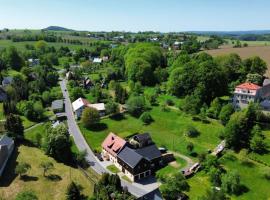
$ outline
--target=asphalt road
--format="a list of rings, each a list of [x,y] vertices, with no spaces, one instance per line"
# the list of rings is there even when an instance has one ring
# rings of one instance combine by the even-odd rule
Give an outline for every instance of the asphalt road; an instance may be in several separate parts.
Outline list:
[[[67,84],[67,82],[64,78],[60,83],[61,88],[65,102],[65,110],[67,117],[67,122],[69,129],[70,134],[73,136],[75,144],[80,151],[86,150],[87,154],[86,158],[91,167],[99,174],[106,173],[110,173],[104,168],[103,167],[99,160],[97,159],[87,143],[84,138],[77,124],[73,113],[72,106],[66,84]],[[135,196],[140,197],[148,193],[153,191],[156,187],[151,188],[153,189],[147,190],[143,189],[144,186],[140,187],[134,184],[128,182],[124,180],[120,180],[123,187],[127,187],[129,192]]]
[[[105,170],[96,158],[94,154],[86,142],[77,124],[73,113],[71,101],[70,100],[68,91],[66,85],[66,81],[65,79],[61,81],[60,84],[64,99],[65,99],[65,110],[67,117],[67,122],[69,129],[70,134],[73,136],[75,144],[80,151],[82,151],[86,150],[87,152],[87,156],[86,158],[90,166],[99,174],[101,174],[107,172],[107,170]]]

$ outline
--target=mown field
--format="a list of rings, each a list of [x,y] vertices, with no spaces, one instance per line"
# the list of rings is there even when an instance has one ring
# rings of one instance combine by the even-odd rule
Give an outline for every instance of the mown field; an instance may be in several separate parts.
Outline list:
[[[101,120],[101,125],[99,130],[89,130],[84,128],[82,124],[79,125],[87,141],[93,149],[100,150],[102,141],[103,141],[109,132],[113,132],[117,134],[122,137],[127,137],[131,135],[136,133],[140,133],[149,132],[155,142],[159,146],[165,146],[171,150],[180,152],[187,155],[189,153],[186,149],[186,145],[190,142],[194,143],[195,148],[193,149],[198,153],[205,152],[209,149],[214,148],[220,141],[218,137],[219,133],[223,130],[223,126],[218,122],[214,120],[207,124],[200,122],[193,121],[192,117],[180,112],[173,109],[168,109],[168,111],[161,111],[161,107],[154,107],[150,112],[154,120],[154,122],[149,125],[145,125],[139,120],[129,115],[125,115],[123,118],[113,119],[109,118]],[[184,135],[184,132],[189,125],[193,125],[195,128],[199,130],[200,134],[197,138],[189,138]]]
[[[17,46],[15,47],[19,50],[25,50],[25,46],[26,44],[35,45],[36,42],[34,41],[17,42],[13,42],[10,40],[0,40],[0,50],[1,50],[10,46]],[[48,43],[49,46],[52,46],[56,48],[57,49],[61,47],[62,46],[66,46],[73,50],[75,50],[81,48],[89,48],[89,46],[85,45],[79,45],[64,43]]]
[[[40,200],[54,199],[65,200],[65,195],[66,189],[68,185],[72,180],[82,185],[84,189],[83,192],[86,195],[92,195],[93,191],[93,185],[83,174],[80,170],[67,166],[61,163],[58,163],[53,159],[47,156],[40,150],[36,148],[22,145],[17,149],[15,149],[13,155],[10,160],[7,166],[3,176],[0,180],[0,195],[1,199],[9,200],[13,200],[15,198],[16,194],[22,191],[33,191],[36,193]],[[14,172],[16,165],[20,162],[26,162],[30,164],[31,168],[29,171],[28,176],[25,180],[21,180]],[[39,166],[42,161],[49,161],[54,163],[54,169],[49,172],[50,176],[55,178],[49,178],[43,177],[43,170]]]
[[[258,56],[260,57],[267,63],[268,67],[267,76],[270,76],[270,46],[252,46],[241,48],[233,48],[230,46],[225,46],[225,47],[218,49],[204,51],[215,57],[216,56],[226,55],[231,53],[235,53],[239,55],[241,58],[245,59],[249,57]]]

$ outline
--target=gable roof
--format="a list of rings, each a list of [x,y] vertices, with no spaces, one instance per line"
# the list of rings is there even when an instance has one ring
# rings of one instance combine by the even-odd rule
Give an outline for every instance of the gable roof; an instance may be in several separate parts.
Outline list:
[[[119,160],[120,159],[127,164],[132,168],[135,168],[139,162],[143,159],[143,156],[142,156],[136,152],[132,149],[126,146],[118,155]]]
[[[134,139],[139,142],[145,142],[149,140],[152,140],[150,134],[148,133],[144,133],[142,134],[138,134],[134,136]]]
[[[113,133],[109,133],[109,134],[105,139],[102,144],[102,147],[107,151],[114,156],[116,156],[126,144],[126,141],[123,139],[119,137]]]
[[[246,82],[246,83],[241,84],[235,87],[237,88],[244,89],[253,90],[257,90],[261,88],[261,87],[255,84]]]
[[[158,148],[157,148],[155,144],[148,146],[142,148],[136,149],[136,152],[142,156],[149,161],[152,161],[153,159],[161,157],[161,153]]]
[[[105,109],[105,104],[103,103],[98,103],[94,104],[89,104],[86,106],[93,108],[94,108],[99,111],[104,111]]]
[[[81,107],[86,106],[89,104],[90,104],[86,99],[82,98],[78,98],[77,100],[72,103],[73,110],[76,111],[81,108]]]
[[[94,58],[93,61],[93,63],[102,63],[102,58]]]

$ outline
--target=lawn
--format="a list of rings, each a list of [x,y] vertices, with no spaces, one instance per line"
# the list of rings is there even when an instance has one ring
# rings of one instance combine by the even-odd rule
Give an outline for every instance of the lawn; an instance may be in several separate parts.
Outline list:
[[[101,144],[109,132],[113,132],[122,137],[127,137],[135,133],[139,133],[148,132],[150,133],[155,143],[159,146],[165,146],[169,149],[174,151],[178,151],[184,154],[189,155],[186,149],[187,142],[193,142],[195,147],[194,150],[198,153],[207,151],[209,149],[213,149],[220,141],[218,137],[219,133],[223,130],[223,126],[217,121],[213,120],[208,124],[202,123],[203,122],[192,121],[192,117],[181,112],[177,110],[161,111],[161,107],[154,107],[150,112],[154,120],[154,122],[149,125],[145,125],[139,120],[129,115],[125,115],[122,119],[111,119],[109,118],[101,120],[100,130],[89,130],[84,128],[82,124],[79,124],[81,130],[89,145],[94,149],[101,150]],[[200,131],[200,135],[196,138],[187,138],[183,133],[188,125],[192,125]]]
[[[34,41],[29,41],[17,42],[13,42],[10,40],[0,40],[0,50],[4,49],[5,48],[10,46],[14,46],[19,50],[23,50],[27,49],[25,47],[26,44],[32,45],[35,45],[36,42]],[[48,43],[48,46],[52,46],[56,48],[57,49],[59,49],[61,46],[68,47],[73,50],[75,50],[81,48],[90,48],[90,46],[84,45],[79,45],[63,43]]]
[[[116,166],[112,164],[112,165],[107,166],[106,168],[113,173],[117,173],[121,171],[116,167]]]
[[[24,116],[20,116],[23,123],[24,129],[26,129],[31,127],[37,123],[32,121],[31,121]]]
[[[3,111],[3,103],[0,103],[0,121],[5,119]]]
[[[42,124],[40,124],[24,132],[26,133],[24,133],[25,139],[26,139],[32,142],[33,143],[37,142],[36,141],[36,137],[38,133],[39,134],[42,136],[45,133],[46,129],[46,124],[44,123]]]
[[[22,145],[17,149],[15,149],[2,178],[0,182],[0,197],[4,199],[14,199],[17,193],[27,190],[31,190],[36,193],[40,200],[51,199],[58,199],[60,200],[65,199],[65,194],[68,184],[72,181],[79,183],[84,188],[83,193],[86,195],[91,195],[93,192],[93,185],[83,174],[80,170],[73,168],[57,162],[53,159],[47,156],[39,149]],[[29,171],[27,180],[20,180],[18,176],[14,174],[14,168],[18,162],[26,162],[31,165],[31,169]],[[55,168],[48,173],[54,176],[50,177],[57,177],[53,181],[48,178],[43,177],[43,172],[39,166],[42,161],[48,161],[53,162]]]
[[[270,167],[265,166],[256,162],[254,162],[246,157],[245,155],[240,153],[236,154],[232,152],[228,152],[226,155],[221,158],[221,162],[225,165],[225,169],[228,171],[229,170],[237,170],[240,175],[240,177],[242,185],[246,187],[247,192],[242,194],[241,196],[233,196],[232,199],[242,200],[265,199],[265,200],[270,199],[270,195],[269,191],[270,185],[270,180],[265,177],[266,172],[269,176],[270,172]]]

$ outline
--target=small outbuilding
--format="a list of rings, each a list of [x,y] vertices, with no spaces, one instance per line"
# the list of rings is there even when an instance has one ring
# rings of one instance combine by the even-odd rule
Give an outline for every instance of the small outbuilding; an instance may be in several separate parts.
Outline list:
[[[61,100],[56,100],[52,102],[51,106],[54,113],[59,113],[64,111],[64,102],[61,98]]]

